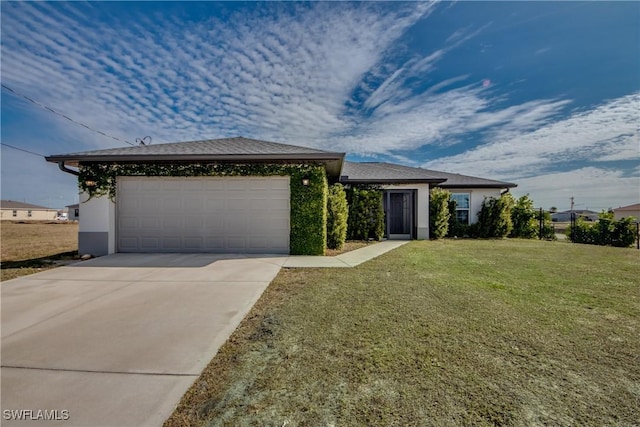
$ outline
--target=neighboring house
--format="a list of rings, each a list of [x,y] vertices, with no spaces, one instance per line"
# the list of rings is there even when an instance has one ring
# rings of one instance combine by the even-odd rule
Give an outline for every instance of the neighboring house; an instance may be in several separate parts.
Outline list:
[[[622,218],[631,217],[635,218],[636,222],[640,220],[640,203],[630,205],[621,207],[613,209],[615,219],[618,220]]]
[[[517,185],[511,183],[409,167],[387,163],[359,163],[344,161],[345,154],[238,137],[222,139],[128,147],[51,156],[45,158],[50,162],[56,162],[63,171],[78,174],[67,166],[88,170],[94,165],[118,167],[115,183],[116,192],[114,201],[107,196],[89,198],[85,192],[80,194],[82,213],[79,229],[79,252],[100,255],[118,252],[209,252],[300,253],[298,241],[319,236],[304,235],[303,224],[295,224],[290,221],[294,214],[316,223],[323,219],[321,210],[301,213],[300,201],[318,204],[310,190],[336,182],[347,185],[374,184],[384,188],[385,224],[385,237],[404,239],[429,239],[429,190],[436,185],[450,190],[458,202],[458,218],[472,224],[485,197],[495,197]],[[295,170],[320,170],[322,175],[312,174],[314,182],[306,175],[292,183]],[[89,177],[84,183],[94,185],[94,180]],[[193,175],[183,177],[186,169]]]
[[[58,212],[54,209],[22,202],[7,200],[0,200],[1,218],[3,220],[55,220]]]
[[[80,216],[79,209],[79,204],[75,204],[66,206],[68,209],[68,220],[73,221],[78,221]]]
[[[588,210],[573,210],[576,219],[581,218],[587,221],[597,221],[599,218],[599,213],[594,211]],[[571,222],[571,209],[566,211],[558,212],[551,214],[552,222]]]

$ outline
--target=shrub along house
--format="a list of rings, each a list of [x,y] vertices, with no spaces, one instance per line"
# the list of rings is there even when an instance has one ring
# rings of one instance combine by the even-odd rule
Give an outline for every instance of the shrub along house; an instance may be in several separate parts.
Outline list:
[[[45,160],[57,163],[61,170],[78,176],[82,211],[79,228],[79,252],[100,255],[121,252],[211,252],[244,253],[323,254],[326,246],[326,205],[328,184],[338,182],[348,186],[373,185],[382,189],[385,215],[385,234],[387,238],[428,239],[429,189],[437,185],[451,190],[458,203],[458,217],[472,223],[484,197],[497,197],[515,184],[384,163],[357,163],[344,161],[345,154],[238,137],[223,139],[127,147],[50,156]]]

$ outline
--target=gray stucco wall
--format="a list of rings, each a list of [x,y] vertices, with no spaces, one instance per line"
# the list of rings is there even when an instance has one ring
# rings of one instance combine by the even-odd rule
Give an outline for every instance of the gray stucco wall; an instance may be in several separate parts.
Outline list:
[[[109,254],[109,232],[78,232],[78,246],[80,255],[89,254],[96,256],[101,256]]]

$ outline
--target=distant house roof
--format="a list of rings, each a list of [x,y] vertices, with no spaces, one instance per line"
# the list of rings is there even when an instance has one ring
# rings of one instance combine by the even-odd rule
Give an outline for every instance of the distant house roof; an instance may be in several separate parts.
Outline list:
[[[9,200],[0,200],[0,209],[20,209],[43,210],[50,210],[57,211],[57,209],[50,208],[32,204],[21,202]]]
[[[346,161],[343,166],[343,170],[341,174],[341,182],[348,183],[432,183],[444,188],[510,188],[518,186],[512,183],[444,172],[380,162],[367,162],[359,163]]]
[[[118,162],[191,162],[198,161],[245,162],[288,161],[312,161],[324,163],[330,175],[338,175],[345,154],[291,145],[258,140],[241,137],[160,144],[145,145],[79,152],[45,157],[48,162],[62,162],[69,166],[77,166],[81,163],[99,162],[103,163]]]
[[[640,210],[640,203],[630,205],[616,208],[615,207],[614,211],[636,211]]]
[[[67,205],[66,207],[70,209],[75,209],[79,208],[79,204],[73,204],[71,205]]]
[[[571,212],[575,213],[579,215],[599,215],[599,213],[594,211],[588,210],[578,210],[574,209],[573,211],[569,210],[563,211],[557,213],[563,213],[570,214]]]

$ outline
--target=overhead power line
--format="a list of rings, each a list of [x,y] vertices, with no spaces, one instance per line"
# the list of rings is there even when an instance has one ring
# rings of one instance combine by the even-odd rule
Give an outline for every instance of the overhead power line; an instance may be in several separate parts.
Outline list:
[[[44,155],[27,150],[8,144],[1,142],[0,141],[0,145],[15,149],[23,152],[41,157],[46,157]]]
[[[9,87],[4,84],[1,84],[2,88],[3,88],[17,96],[21,97],[30,102],[46,110],[59,116],[64,118],[69,121],[101,135],[115,140],[121,142],[134,146],[134,144],[130,142],[108,134],[102,131],[93,128],[85,124],[75,120],[62,113],[59,112],[27,96],[16,91]]]

